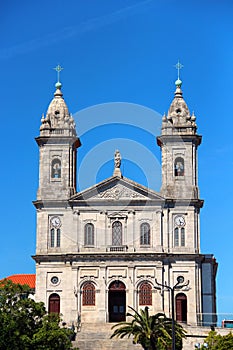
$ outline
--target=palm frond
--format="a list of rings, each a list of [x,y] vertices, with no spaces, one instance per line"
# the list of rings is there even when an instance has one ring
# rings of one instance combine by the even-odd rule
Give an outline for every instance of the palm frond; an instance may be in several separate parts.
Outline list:
[[[129,306],[130,312],[127,313],[127,316],[132,318],[130,322],[123,321],[112,326],[114,330],[113,335],[112,333],[111,338],[116,337],[121,338],[133,336],[133,343],[141,345],[144,349],[158,349],[167,348],[167,345],[170,345],[172,340],[172,320],[166,317],[165,313],[158,313],[154,315],[149,316],[149,309],[146,305],[145,309],[141,309],[138,311]],[[182,340],[185,336],[185,331],[181,325],[175,323],[176,338],[178,342],[182,347]]]

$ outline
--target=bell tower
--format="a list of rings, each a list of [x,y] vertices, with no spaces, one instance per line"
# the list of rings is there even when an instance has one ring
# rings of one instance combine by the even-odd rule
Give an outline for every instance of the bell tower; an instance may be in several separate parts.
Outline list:
[[[163,247],[170,252],[179,253],[200,253],[200,209],[203,205],[203,200],[199,199],[198,176],[198,170],[197,151],[198,147],[201,143],[201,136],[197,134],[196,116],[190,114],[188,107],[183,98],[183,94],[181,89],[182,83],[179,76],[179,71],[182,66],[179,62],[176,66],[178,69],[178,78],[175,83],[176,88],[174,97],[167,114],[163,115],[162,122],[161,135],[157,137],[157,142],[161,149],[162,159],[162,179],[161,194],[166,200],[167,215],[166,219],[167,241],[167,247]]]
[[[196,133],[197,128],[195,115],[190,115],[190,113],[186,103],[183,98],[183,94],[181,89],[182,83],[179,77],[179,70],[182,66],[178,61],[178,78],[175,83],[176,87],[174,99],[171,104],[167,116],[165,113],[162,120],[162,129],[161,136],[157,137],[157,144],[161,147],[162,157],[162,182],[161,193],[165,198],[188,199],[199,199],[197,166],[197,149],[201,142],[201,136]]]
[[[62,69],[59,65],[55,68],[58,74],[58,80],[55,85],[56,89],[54,96],[49,106],[45,118],[43,114],[41,121],[40,134],[36,139],[40,152],[39,181],[39,187],[37,193],[37,201],[52,200],[64,200],[70,198],[76,191],[76,157],[77,149],[81,144],[76,133],[74,120],[70,113],[64,100],[61,89],[62,85],[59,80],[59,74]]]

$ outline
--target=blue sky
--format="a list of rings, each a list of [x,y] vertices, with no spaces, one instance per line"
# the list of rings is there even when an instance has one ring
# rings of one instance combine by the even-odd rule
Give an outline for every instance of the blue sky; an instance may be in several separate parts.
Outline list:
[[[218,313],[233,313],[233,293],[232,262],[233,240],[232,222],[233,212],[232,205],[233,187],[232,183],[233,155],[232,105],[233,97],[233,3],[229,0],[198,0],[194,1],[152,0],[143,1],[129,0],[81,0],[36,2],[23,0],[0,3],[0,15],[1,43],[0,47],[1,121],[1,170],[0,174],[1,194],[1,232],[0,277],[18,273],[31,273],[35,272],[34,261],[29,257],[35,253],[35,210],[31,202],[36,198],[38,182],[38,149],[33,137],[38,136],[41,116],[45,112],[53,95],[56,73],[53,69],[59,62],[64,68],[61,74],[64,97],[77,122],[77,129],[82,128],[86,117],[101,106],[100,113],[108,115],[109,103],[122,102],[126,119],[118,123],[114,115],[102,124],[93,117],[93,124],[80,131],[82,144],[79,159],[80,169],[80,188],[85,186],[83,173],[91,164],[94,168],[94,175],[88,180],[90,184],[112,175],[112,162],[110,154],[118,144],[122,154],[124,175],[159,191],[160,178],[158,165],[160,154],[153,134],[158,125],[158,116],[167,111],[172,100],[177,73],[174,66],[178,59],[185,65],[181,72],[184,97],[191,111],[196,113],[199,134],[203,134],[203,142],[199,149],[199,185],[205,204],[201,214],[201,249],[203,253],[214,253],[219,264],[217,281]],[[104,145],[108,152],[101,164],[95,164],[93,160],[104,153]],[[150,120],[152,110],[156,111],[156,123],[151,122],[145,131],[145,121]],[[153,159],[153,167],[148,168],[143,160]],[[134,125],[133,114],[134,105],[138,114]],[[141,117],[143,109],[148,112],[145,120]],[[130,148],[132,153],[125,153]]]

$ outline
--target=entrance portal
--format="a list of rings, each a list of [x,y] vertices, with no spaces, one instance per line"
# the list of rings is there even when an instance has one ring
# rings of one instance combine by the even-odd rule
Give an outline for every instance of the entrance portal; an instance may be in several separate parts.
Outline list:
[[[176,320],[180,322],[187,322],[187,298],[185,294],[181,293],[178,293],[176,297]]]
[[[118,281],[115,281],[110,284],[109,289],[109,296],[108,300],[109,310],[109,322],[119,322],[124,321],[126,320],[126,316],[125,312],[126,308],[126,295],[125,286],[122,282]]]
[[[60,298],[58,294],[54,293],[50,295],[49,300],[49,313],[53,313],[58,314],[60,313]]]

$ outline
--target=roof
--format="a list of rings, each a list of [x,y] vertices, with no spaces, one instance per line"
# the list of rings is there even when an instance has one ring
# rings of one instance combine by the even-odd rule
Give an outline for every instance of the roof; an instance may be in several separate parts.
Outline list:
[[[15,274],[17,275],[13,275],[6,277],[6,280],[11,280],[13,283],[18,284],[24,285],[27,284],[31,289],[35,289],[35,281],[36,275],[34,274]]]

